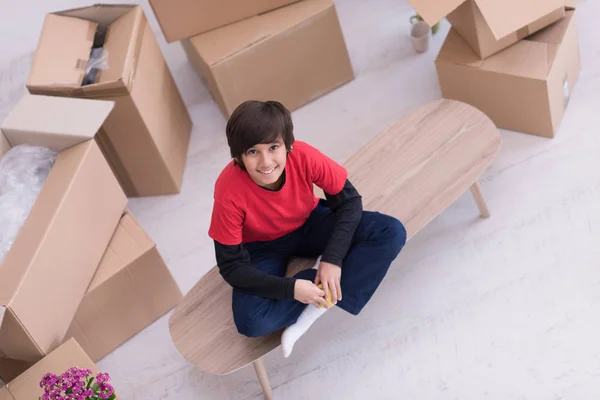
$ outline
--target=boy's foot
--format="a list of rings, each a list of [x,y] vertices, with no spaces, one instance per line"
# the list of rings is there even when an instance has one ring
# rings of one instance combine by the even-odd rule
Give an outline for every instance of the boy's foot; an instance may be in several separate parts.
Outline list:
[[[285,329],[282,335],[282,346],[284,357],[287,358],[291,354],[294,344],[327,309],[325,308],[308,305],[301,314],[296,322]],[[321,256],[319,256],[311,269],[318,269],[320,264]]]
[[[281,343],[282,343],[283,354],[285,358],[289,357],[296,342],[310,327],[317,319],[327,311],[327,308],[319,308],[313,305],[308,305],[301,314],[296,322],[285,329],[282,335]]]
[[[308,305],[300,315],[295,323],[285,328],[281,337],[281,347],[283,350],[283,356],[288,359],[296,342],[310,327],[327,309],[322,307],[317,307],[313,305]],[[319,269],[319,265],[321,262],[321,256],[319,256],[311,269]]]

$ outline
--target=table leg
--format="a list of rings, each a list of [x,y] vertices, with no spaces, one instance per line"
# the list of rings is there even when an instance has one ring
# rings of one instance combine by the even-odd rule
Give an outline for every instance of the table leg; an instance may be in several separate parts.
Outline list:
[[[490,216],[490,212],[482,194],[479,182],[477,180],[470,188],[472,194],[479,209],[482,218],[487,218]]]
[[[264,363],[264,359],[261,358],[253,362],[254,367],[260,383],[265,395],[265,400],[272,400],[272,390]]]

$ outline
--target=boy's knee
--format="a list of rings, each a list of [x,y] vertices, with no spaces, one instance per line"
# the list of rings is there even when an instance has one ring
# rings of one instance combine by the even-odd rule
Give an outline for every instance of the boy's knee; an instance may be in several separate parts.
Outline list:
[[[406,243],[406,229],[402,223],[397,219],[386,214],[384,221],[382,221],[382,228],[380,232],[379,240],[385,243],[385,248],[389,253],[392,260],[396,258]]]
[[[260,313],[255,312],[245,313],[239,312],[235,313],[234,311],[234,322],[236,326],[239,333],[245,336],[250,337],[256,337],[263,336],[270,333],[269,328],[267,322],[264,318],[261,318]]]
[[[397,255],[401,251],[405,244],[407,239],[407,234],[406,229],[402,222],[395,218],[390,216],[388,216],[386,220],[386,225],[384,231],[385,240],[390,242],[390,251],[392,251]]]
[[[398,249],[398,252],[403,248],[406,243],[407,239],[407,232],[405,227],[402,223],[402,222],[397,219],[394,218],[393,229],[395,233],[396,240],[396,244]]]
[[[264,328],[260,323],[254,322],[250,322],[250,323],[238,325],[236,322],[238,332],[243,335],[249,337],[258,337],[266,335],[267,333]]]

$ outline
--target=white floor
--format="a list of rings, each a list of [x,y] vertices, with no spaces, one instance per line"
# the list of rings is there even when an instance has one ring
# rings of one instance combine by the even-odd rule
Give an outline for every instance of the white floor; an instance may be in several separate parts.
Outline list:
[[[504,144],[497,158],[481,180],[493,217],[479,221],[477,209],[468,192],[410,241],[396,261],[382,285],[360,318],[335,309],[329,312],[299,341],[290,359],[284,359],[278,349],[265,357],[276,399],[592,399],[600,395],[600,201],[600,44],[597,29],[600,2],[586,1],[578,11],[582,71],[557,138],[551,140],[503,130]],[[311,142],[341,163],[373,136],[411,109],[440,97],[433,61],[449,27],[445,21],[427,54],[415,55],[405,35],[412,10],[405,0],[335,0],[357,79],[293,113],[297,138]],[[212,204],[212,184],[229,157],[224,134],[225,121],[187,61],[179,43],[167,44],[146,1],[142,2],[195,123],[182,194],[176,196],[130,200],[130,208],[157,244],[184,293],[215,264],[212,245],[206,233]],[[122,399],[261,399],[261,390],[251,367],[224,377],[198,372],[179,355],[170,339],[166,316],[98,363],[102,370],[110,372]],[[0,121],[4,118],[22,93],[45,12],[92,4],[82,0],[0,1]]]

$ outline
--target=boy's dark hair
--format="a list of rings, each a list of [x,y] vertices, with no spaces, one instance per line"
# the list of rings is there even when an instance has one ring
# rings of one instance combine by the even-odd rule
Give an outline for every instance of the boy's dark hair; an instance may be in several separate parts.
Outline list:
[[[241,103],[234,111],[227,122],[226,131],[227,139],[232,158],[236,159],[241,161],[241,156],[249,149],[258,144],[267,144],[275,142],[280,135],[288,152],[291,151],[294,142],[293,127],[290,111],[280,103],[276,101],[261,101],[251,100]],[[243,164],[235,162],[244,170]]]

